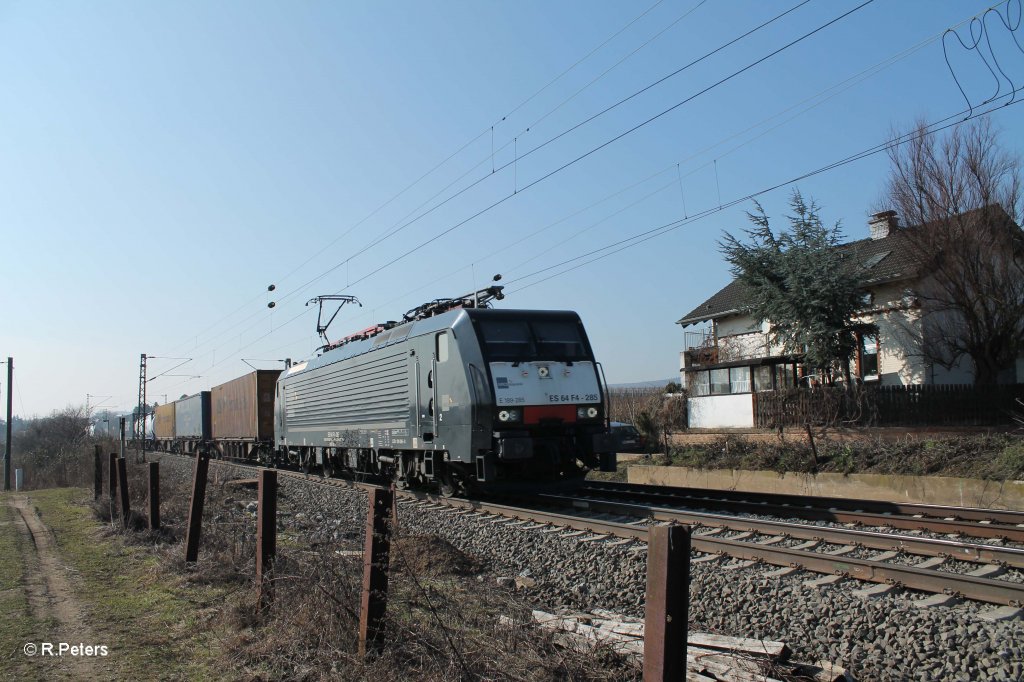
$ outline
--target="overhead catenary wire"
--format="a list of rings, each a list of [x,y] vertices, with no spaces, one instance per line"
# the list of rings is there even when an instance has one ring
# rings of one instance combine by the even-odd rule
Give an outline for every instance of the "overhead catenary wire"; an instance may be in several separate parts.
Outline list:
[[[691,216],[687,219],[672,221],[541,269],[517,279],[508,281],[506,286],[541,274],[596,254],[601,254],[592,259],[558,272],[542,279],[509,290],[509,294],[515,293],[562,275],[649,240],[675,230],[685,225],[802,180],[877,154],[915,139],[936,133],[975,118],[987,115],[1001,108],[1018,103],[1023,100],[1014,100],[1007,104],[976,113],[968,109],[963,110],[929,125],[927,130],[919,135],[916,131],[901,136],[896,140],[890,140],[811,171],[727,202],[717,207],[713,207]],[[1013,96],[1023,88],[1019,88],[1009,93]],[[961,118],[967,112],[967,118]]]
[[[745,197],[738,200],[735,200],[724,205],[720,209],[716,209],[714,212],[728,208],[751,197],[754,197],[764,193],[764,191],[769,191],[773,188],[777,188],[777,186],[783,186],[784,184],[796,181],[799,179],[827,170],[832,167],[836,167],[836,165],[841,165],[844,163],[849,163],[858,159],[852,158],[845,161],[835,165],[831,165],[827,167],[824,167],[813,172],[805,175],[800,178],[795,178],[791,180],[787,180],[786,182],[781,184],[774,187],[761,190],[761,193],[756,194]],[[920,44],[916,45],[901,53],[890,58],[890,60],[885,60],[891,63],[891,60],[898,58],[902,58],[906,54],[916,49],[920,49],[923,45],[935,39],[929,39]],[[885,66],[888,66],[886,62],[880,62],[880,65],[877,65],[877,67],[881,68]],[[692,216],[694,218],[704,217],[702,215]],[[529,286],[535,286],[533,285],[526,285]],[[539,283],[533,283],[538,285]],[[519,280],[524,279],[523,277]],[[733,148],[738,148],[737,146]],[[550,269],[549,267],[545,269]]]
[[[810,0],[803,1],[767,20],[636,91],[539,144],[520,156],[517,145],[518,136],[509,143],[516,147],[514,159],[495,169],[500,171],[512,166],[514,171],[513,192],[456,226],[457,227],[494,208],[520,193],[572,165],[602,148],[657,119],[691,100],[700,96],[747,70],[785,50],[874,1],[868,0],[857,7],[804,35],[754,63],[697,93],[687,100],[643,123],[522,188],[518,188],[518,161],[540,150],[629,101],[777,21],[810,2]],[[290,299],[344,265],[437,210],[490,178],[495,172],[485,174],[408,221],[400,224],[281,298],[279,303]],[[488,160],[486,156],[478,164],[448,185],[442,193]],[[347,284],[346,289],[361,281],[366,277]],[[258,315],[258,311],[246,318],[240,324]]]
[[[363,218],[352,225],[344,232],[294,268],[277,281],[283,281],[295,274],[346,236],[382,211],[490,132],[492,137],[491,158],[494,154],[493,141],[494,126],[496,123],[472,137],[447,156],[387,200],[379,205]],[[658,0],[634,18],[526,98],[500,118],[499,123],[504,121],[593,56],[619,36],[662,4],[666,0]],[[195,336],[195,338],[217,327],[223,321],[230,318],[259,299],[259,295],[243,303]],[[627,56],[631,56],[650,43],[655,38],[650,38]],[[697,5],[671,24],[675,24],[706,1],[702,0]],[[588,83],[587,88],[605,76],[606,72]],[[187,342],[181,342],[175,349],[186,347]],[[556,109],[562,106],[566,102],[561,102]],[[665,31],[661,31],[655,37],[660,36]]]
[[[308,282],[300,290],[331,273],[343,264],[347,264],[370,249],[402,231],[489,179],[494,174],[512,166],[514,176],[512,193],[488,208],[493,208],[537,183],[518,188],[518,165],[520,161],[539,151],[644,93],[693,67],[714,55],[776,22],[812,0],[804,0],[796,5],[696,58],[684,65],[650,83],[531,148],[522,154],[518,153],[518,137],[530,131],[528,126],[498,151],[510,145],[514,148],[513,159],[475,180],[417,216],[395,227]],[[743,70],[748,69],[803,40],[873,1],[867,0],[862,5],[818,28]],[[693,99],[722,84],[742,72],[742,70],[696,94]],[[587,154],[556,170],[558,172],[584,158]],[[485,159],[461,176],[464,177],[484,163]],[[660,119],[667,111],[655,117]],[[650,120],[637,127],[644,127]],[[615,142],[617,137],[605,145]],[[623,135],[631,133],[633,129]]]
[[[883,68],[887,66],[887,62],[891,62],[897,58],[901,58],[907,54],[911,51],[918,49],[929,41],[924,41],[924,42],[914,46],[903,52],[896,55],[895,55],[889,59],[879,63],[880,64],[875,67],[873,67],[868,70],[864,70],[866,71],[861,73],[863,74],[874,69],[878,69]],[[359,280],[355,281],[358,282],[365,279],[369,276],[375,272],[383,268],[378,268],[378,269],[365,276]],[[248,345],[253,345],[256,341],[260,340],[266,336],[268,335],[264,335],[258,339],[256,339]],[[285,326],[294,321],[297,317],[298,316],[294,317],[289,322],[282,326]],[[861,6],[868,4],[869,3],[862,3],[864,4],[859,6],[853,10],[851,10],[851,12],[856,10],[857,9]],[[836,22],[834,21],[839,19],[834,19],[831,23],[835,23]],[[722,207],[727,209],[728,204]],[[849,78],[848,81],[852,80],[852,78],[858,78],[853,76],[850,80]],[[821,28],[820,28],[815,31],[817,31],[821,30]],[[225,359],[221,361],[224,361],[228,358],[225,358]],[[764,56],[763,58],[760,60],[764,60]],[[777,52],[779,50],[776,50],[776,54]],[[221,363],[217,363],[218,365]],[[792,42],[791,45],[793,44]],[[836,87],[838,86],[833,86]]]

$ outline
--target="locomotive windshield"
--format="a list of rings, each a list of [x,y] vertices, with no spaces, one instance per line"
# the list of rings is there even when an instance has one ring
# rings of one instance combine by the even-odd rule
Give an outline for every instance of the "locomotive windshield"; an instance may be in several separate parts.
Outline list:
[[[485,319],[477,322],[485,356],[491,361],[517,362],[535,360],[576,361],[590,359],[577,322],[573,320],[545,319],[528,320],[524,319]]]

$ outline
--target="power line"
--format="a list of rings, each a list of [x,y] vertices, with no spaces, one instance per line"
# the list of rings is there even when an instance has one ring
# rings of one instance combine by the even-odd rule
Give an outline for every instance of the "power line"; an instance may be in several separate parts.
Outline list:
[[[494,125],[500,124],[565,76],[575,69],[663,3],[665,0],[659,0],[631,20],[624,26],[587,53],[501,117],[500,121],[471,138],[457,149],[364,217],[278,280],[283,281],[290,277],[353,231],[362,225],[472,145],[490,132],[492,136],[492,149],[491,154],[493,158],[493,133]],[[215,328],[224,321],[259,299],[259,295],[246,301],[199,334],[196,338]],[[707,0],[702,0],[696,6],[671,24],[674,25]],[[628,55],[631,56],[651,42],[653,37]],[[589,83],[588,87],[604,76],[606,72]],[[187,342],[182,342],[175,349],[186,346]],[[452,184],[448,184],[441,192],[446,191]],[[424,203],[434,200],[436,194]],[[555,110],[566,103],[562,102]]]
[[[865,0],[865,2],[793,40],[786,44],[671,106],[624,131],[534,180],[518,190],[519,194],[541,183],[621,139],[659,119],[701,96],[810,37],[872,3],[875,0]],[[399,261],[430,243],[446,235],[505,202],[517,194],[509,194],[408,250],[350,284],[347,288],[362,281]]]
[[[458,224],[365,276],[347,285],[346,289],[387,267],[437,238],[445,235],[538,183],[565,169],[604,147],[627,135],[748,70],[862,8],[874,0],[867,0],[859,6],[823,25],[694,95],[686,100],[631,129],[522,188],[515,191]],[[764,22],[612,104],[608,107],[541,143],[522,155],[496,169],[500,171],[512,166],[516,167],[519,161],[612,110],[775,22],[811,1],[804,0],[796,5]],[[399,225],[281,298],[279,303],[288,300],[362,254],[422,219],[491,177],[496,171],[492,170],[405,223]],[[424,203],[421,207],[486,162],[487,157]],[[258,315],[254,313],[234,327]]]
[[[786,16],[811,1],[804,0],[798,4],[695,59],[687,64],[660,78],[546,140],[521,155],[517,153],[514,159],[485,174],[414,218],[384,234],[335,265],[303,286],[313,283],[389,238],[402,231],[493,176],[495,172],[518,166],[518,162],[631,100],[705,60],[732,45]],[[534,182],[515,190],[504,198],[486,208],[485,212],[577,162],[613,142],[722,84],[746,70],[770,58],[872,2],[867,0],[863,4],[735,73],[701,91],[684,101],[583,155]],[[530,131],[528,127],[520,135]],[[481,165],[482,161],[470,172]]]
[[[659,113],[632,127],[525,185],[517,193],[521,193],[544,181],[619,140],[740,75],[867,6],[875,0],[867,0],[857,6],[804,34],[728,75]],[[396,263],[434,241],[446,235],[505,202],[517,194],[509,194],[411,248],[361,277],[335,293],[339,293],[363,281]],[[273,332],[268,332],[253,339],[247,344],[239,348],[238,353],[269,336]],[[290,324],[303,315],[305,311],[299,313],[278,326],[279,329]],[[439,206],[465,191],[465,189],[442,202]],[[780,15],[776,19],[804,4],[809,0]],[[226,358],[212,365],[217,366],[231,358]],[[333,270],[351,258],[336,265]]]
[[[1018,100],[974,114],[969,108],[928,125],[928,130],[921,134],[911,133],[905,134],[896,139],[872,147],[796,177],[730,201],[720,206],[710,208],[688,218],[670,222],[544,268],[514,280],[510,280],[507,285],[527,279],[596,254],[602,254],[594,258],[541,279],[511,290],[507,293],[515,293],[549,280],[674,230],[708,216],[796,182],[834,169],[904,144],[916,138],[936,133],[975,118],[986,115],[998,109],[1018,103],[1024,100]],[[1024,88],[1017,88],[1007,95],[1012,96]],[[966,118],[959,118],[966,113]]]

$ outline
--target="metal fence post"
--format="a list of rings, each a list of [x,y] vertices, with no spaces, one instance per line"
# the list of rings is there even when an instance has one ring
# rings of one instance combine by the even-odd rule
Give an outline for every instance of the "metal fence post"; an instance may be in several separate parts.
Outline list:
[[[258,609],[262,611],[270,607],[274,598],[273,572],[276,555],[277,472],[273,470],[263,469],[259,471],[258,498],[256,577],[259,592]]]
[[[108,488],[111,523],[115,523],[117,515],[117,453],[110,453],[108,460]]]
[[[393,491],[380,488],[370,489],[366,531],[363,554],[363,585],[361,601],[358,646],[359,656],[365,656],[368,650],[376,648],[380,645],[379,635],[382,627],[387,604],[388,580],[388,569],[390,549],[390,532],[394,495]]]
[[[159,462],[150,462],[148,465],[148,505],[149,509],[148,520],[148,526],[150,530],[158,530],[160,526],[159,499]]]
[[[94,455],[94,500],[99,500],[102,495],[103,478],[102,473],[102,459],[101,446],[96,444]]]
[[[119,490],[121,505],[121,511],[123,527],[127,530],[130,526],[130,510],[129,493],[127,481],[126,460],[122,458],[117,458],[117,471],[119,483]]]
[[[201,529],[201,524],[209,464],[209,457],[200,453],[196,458],[187,532],[186,541],[186,563],[193,563],[197,561]]]
[[[643,677],[644,682],[683,681],[686,677],[687,664],[688,608],[690,569],[691,532],[689,526],[671,525],[667,526],[651,526],[649,530],[648,545]]]

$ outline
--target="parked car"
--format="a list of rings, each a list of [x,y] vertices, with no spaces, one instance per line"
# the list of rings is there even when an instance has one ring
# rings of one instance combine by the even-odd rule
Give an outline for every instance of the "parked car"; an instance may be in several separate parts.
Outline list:
[[[611,434],[616,445],[617,452],[627,452],[642,453],[646,452],[646,439],[633,424],[618,422],[611,422]]]

